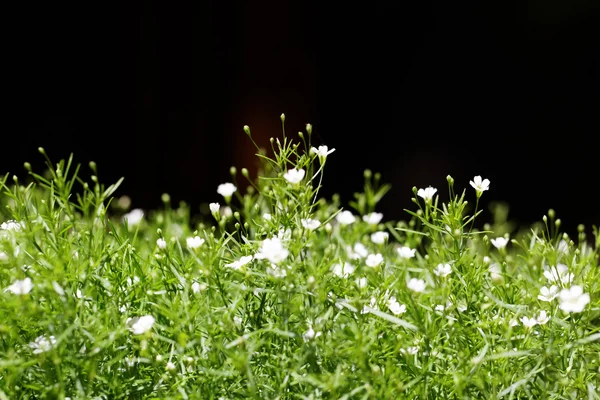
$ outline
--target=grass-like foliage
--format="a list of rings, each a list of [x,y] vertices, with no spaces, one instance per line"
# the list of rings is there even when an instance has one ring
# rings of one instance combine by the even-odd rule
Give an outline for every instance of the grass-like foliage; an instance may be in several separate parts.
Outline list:
[[[583,227],[576,239],[560,232],[560,223],[552,211],[530,230],[515,232],[499,218],[477,229],[478,204],[491,182],[476,176],[471,182],[456,182],[449,176],[447,202],[432,187],[413,190],[414,209],[407,210],[407,221],[385,221],[377,210],[378,201],[389,191],[379,175],[366,170],[364,189],[343,209],[338,195],[329,200],[318,197],[326,162],[335,162],[333,149],[311,146],[312,128],[309,124],[293,141],[289,136],[271,140],[269,152],[254,143],[249,127],[243,127],[260,160],[259,177],[250,177],[246,169],[231,169],[231,181],[216,189],[223,200],[209,205],[210,212],[196,218],[184,203],[174,208],[165,194],[163,209],[149,210],[129,209],[127,197],[113,198],[118,185],[100,184],[94,162],[86,173],[70,158],[54,165],[46,155],[48,170],[37,173],[26,163],[29,174],[23,181],[7,174],[0,182],[0,399],[503,399],[600,399],[600,306],[599,231],[593,226],[594,238],[586,238]]]

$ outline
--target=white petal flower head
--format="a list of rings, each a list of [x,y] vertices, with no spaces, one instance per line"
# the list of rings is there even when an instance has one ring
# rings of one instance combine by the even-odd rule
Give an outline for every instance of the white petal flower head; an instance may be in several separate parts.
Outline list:
[[[259,252],[255,254],[255,258],[262,259],[268,259],[272,263],[277,264],[286,259],[289,255],[289,251],[284,247],[281,239],[277,237],[272,238],[263,240],[260,247]]]
[[[33,349],[33,354],[39,354],[50,350],[56,342],[55,336],[51,336],[43,335],[36,338],[33,342],[29,343],[29,347]]]
[[[205,241],[205,239],[199,237],[199,236],[196,236],[192,237],[188,237],[186,240],[187,247],[193,250],[199,248]]]
[[[209,208],[211,212],[211,213],[215,214],[219,212],[220,208],[220,204],[216,202],[213,202],[209,204]]]
[[[406,307],[404,304],[400,304],[393,295],[388,301],[387,304],[389,309],[394,315],[398,315],[402,314],[406,312]]]
[[[372,213],[367,214],[362,217],[363,221],[369,224],[373,225],[377,225],[382,219],[384,214],[376,212],[372,212]]]
[[[540,290],[540,294],[538,295],[538,299],[542,301],[549,302],[550,302],[559,295],[558,294],[559,289],[556,285],[552,285],[549,289],[545,286],[543,286]]]
[[[406,259],[411,258],[415,256],[416,249],[412,249],[406,246],[402,246],[396,249],[400,257]]]
[[[542,310],[538,316],[536,318],[537,323],[541,325],[545,324],[550,321],[548,320],[550,319],[545,310]]]
[[[197,282],[193,282],[191,286],[193,293],[199,293],[202,289],[201,284]]]
[[[345,210],[337,214],[336,219],[341,225],[348,225],[353,223],[356,221],[356,217],[353,215],[351,211]]]
[[[383,256],[379,253],[375,254],[369,254],[366,259],[366,265],[372,268],[374,268],[380,265],[384,261]]]
[[[237,188],[233,183],[227,182],[225,183],[219,184],[217,189],[217,193],[227,199],[231,197],[237,190]]]
[[[524,316],[520,318],[520,320],[525,327],[529,329],[538,324],[538,322],[536,318],[530,318],[526,316]]]
[[[322,145],[317,148],[313,147],[310,149],[311,153],[316,154],[321,160],[325,160],[327,156],[335,151],[335,148],[334,148],[330,150],[329,151],[328,146]]]
[[[342,263],[337,263],[333,265],[331,269],[332,273],[341,278],[346,278],[355,271],[355,266],[347,262]]]
[[[473,180],[470,181],[470,185],[475,189],[478,195],[479,197],[483,191],[485,191],[489,190],[490,183],[489,179],[484,179],[483,180],[481,176],[475,176]]]
[[[498,237],[491,239],[491,241],[492,245],[498,249],[504,249],[508,243],[509,241],[509,239],[505,237]]]
[[[225,265],[226,267],[231,268],[237,270],[239,270],[246,265],[252,261],[254,257],[252,256],[242,256],[240,259],[233,262]]]
[[[401,348],[400,351],[401,352],[406,355],[414,355],[418,353],[419,349],[419,347],[417,346],[410,346],[412,347],[405,348]]]
[[[134,334],[138,335],[143,334],[147,332],[151,329],[155,322],[155,318],[149,314],[144,316],[132,318],[128,318],[126,321],[127,328]]]
[[[376,244],[383,244],[387,241],[389,237],[389,233],[387,232],[380,231],[372,233],[370,237],[372,242]]]
[[[366,277],[360,277],[362,278],[357,278],[355,281],[356,284],[359,289],[362,289],[368,286],[368,281]]]
[[[321,336],[322,332],[315,332],[312,326],[310,326],[308,330],[303,334],[303,338],[305,342],[307,342]]]
[[[161,249],[165,249],[167,246],[167,242],[162,238],[158,238],[156,242],[158,248]]]
[[[266,272],[270,275],[276,278],[285,278],[287,275],[285,268],[281,268],[276,265],[277,264],[272,263],[271,266],[266,268]]]
[[[407,286],[408,288],[416,292],[424,292],[426,287],[426,284],[424,280],[415,278],[412,278],[408,281]]]
[[[302,219],[301,222],[302,225],[305,229],[312,230],[319,228],[321,224],[322,223],[318,220],[307,218],[309,219]]]
[[[559,294],[559,298],[560,302],[559,307],[565,312],[571,312],[578,313],[583,311],[586,305],[590,302],[590,298],[589,294],[583,292],[583,287],[578,285],[574,285],[569,288],[561,290]]]
[[[433,197],[437,191],[437,189],[430,186],[424,189],[420,189],[417,191],[417,195],[422,198],[427,202],[431,202],[433,198]]]
[[[452,273],[452,269],[450,264],[446,263],[445,264],[439,263],[441,264],[438,264],[434,271],[435,275],[442,277],[442,278],[447,276]]]
[[[490,273],[491,278],[494,283],[501,283],[505,280],[502,274],[502,270],[501,266],[497,263],[491,263],[488,269]]]
[[[285,172],[283,177],[290,183],[293,184],[297,184],[301,182],[305,175],[305,170],[303,169],[298,169],[300,170],[293,168],[295,169],[289,169],[286,173]]]
[[[144,215],[144,213],[142,209],[136,208],[127,213],[122,217],[123,221],[127,220],[127,224],[129,227],[133,227],[139,225]]]
[[[570,284],[574,278],[574,274],[569,272],[568,267],[564,264],[559,263],[555,266],[543,266],[544,270],[543,274],[547,279],[551,283],[555,283]]]
[[[263,215],[263,219],[268,220],[266,221],[271,221],[272,219],[272,215],[269,213],[264,213]]]
[[[15,231],[17,232],[22,230],[22,225],[18,222],[14,220],[8,220],[10,221],[3,222],[0,226],[0,230]]]
[[[25,295],[29,293],[32,289],[33,287],[32,280],[28,277],[22,280],[17,280],[12,284],[5,289],[5,290],[17,295]]]
[[[354,260],[363,258],[367,257],[369,253],[367,249],[362,243],[358,242],[352,247],[347,247],[348,257]]]

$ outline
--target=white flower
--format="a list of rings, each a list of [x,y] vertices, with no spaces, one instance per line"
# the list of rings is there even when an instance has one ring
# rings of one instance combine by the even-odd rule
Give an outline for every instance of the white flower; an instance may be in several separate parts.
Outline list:
[[[437,305],[434,308],[435,311],[442,312],[445,310],[445,306],[441,304]]]
[[[562,254],[567,254],[569,249],[569,245],[564,239],[560,241],[557,247],[557,251]]]
[[[57,282],[53,281],[52,284],[52,286],[55,292],[60,296],[64,296],[65,293],[64,290]]]
[[[560,263],[555,266],[547,267],[549,266],[543,266],[544,270],[543,274],[547,279],[551,283],[556,283],[569,284],[573,281],[574,277],[574,273],[569,273],[568,268],[565,264]]]
[[[342,225],[348,225],[353,223],[356,221],[356,217],[353,215],[351,211],[345,210],[336,215],[336,220]]]
[[[578,285],[574,285],[567,289],[560,290],[559,297],[560,302],[559,307],[565,312],[573,312],[577,313],[582,312],[586,305],[590,302],[590,298],[589,294],[583,292],[583,287]]]
[[[287,276],[287,272],[284,268],[280,268],[275,264],[271,264],[271,267],[267,267],[266,272],[276,278],[283,278]]]
[[[303,179],[305,175],[305,171],[304,169],[300,169],[300,170],[293,168],[295,169],[290,169],[285,173],[283,177],[290,183],[293,184],[298,184]]]
[[[555,298],[558,296],[558,289],[559,289],[556,285],[552,285],[549,289],[545,286],[543,286],[540,290],[540,294],[538,295],[538,299],[542,301],[549,302],[550,302]]]
[[[420,189],[417,191],[417,195],[424,199],[426,202],[430,202],[437,191],[437,189],[430,186],[424,189]]]
[[[8,220],[10,221],[3,222],[0,226],[0,230],[15,231],[21,231],[22,227],[22,225],[18,222],[14,220]]]
[[[170,361],[168,361],[165,368],[167,369],[165,370],[172,371],[176,369],[176,365],[172,362]]]
[[[33,342],[29,343],[30,348],[32,348],[34,354],[39,354],[50,350],[56,342],[55,336],[51,336],[43,335],[36,338]]]
[[[389,309],[394,315],[398,315],[402,314],[406,312],[406,307],[404,304],[400,304],[393,295],[388,301],[387,304]]]
[[[348,254],[349,258],[354,259],[358,259],[367,257],[368,253],[367,249],[362,243],[358,242],[356,242],[353,248],[348,247]]]
[[[301,222],[302,226],[306,229],[313,230],[318,228],[321,224],[322,223],[318,220],[307,218],[309,219],[302,219]]]
[[[318,337],[323,333],[319,332],[315,332],[312,326],[310,326],[308,330],[303,334],[303,338],[305,342],[309,342],[308,341]]]
[[[371,297],[370,299],[369,306],[365,305],[361,311],[361,314],[366,314],[370,312],[369,308],[370,309],[379,309],[377,305],[377,301],[376,301],[375,297]]]
[[[241,268],[253,260],[253,256],[242,256],[240,259],[233,262],[225,265],[226,267],[231,268],[236,270],[240,270]]]
[[[509,239],[504,237],[498,237],[491,239],[491,241],[492,245],[498,249],[502,249],[505,248],[509,241]]]
[[[220,204],[216,202],[213,202],[209,204],[209,208],[211,212],[211,213],[215,214],[219,212],[220,208]]]
[[[525,316],[524,316],[520,318],[520,320],[524,326],[529,329],[538,324],[538,322],[535,317],[533,318],[529,318]]]
[[[198,236],[193,236],[195,237],[188,237],[186,240],[187,247],[191,249],[196,249],[200,247],[205,241],[205,239],[203,239]]]
[[[363,221],[369,224],[375,225],[379,223],[382,219],[383,215],[382,213],[374,212],[372,212],[362,217]]]
[[[415,255],[416,250],[414,249],[412,249],[406,246],[402,246],[396,249],[400,257],[406,259],[414,257]]]
[[[416,292],[422,292],[426,289],[426,284],[424,280],[415,278],[412,278],[408,281],[407,286],[408,288]]]
[[[335,151],[335,148],[334,148],[330,150],[329,151],[328,146],[322,145],[317,148],[313,147],[311,147],[311,153],[313,153],[317,155],[320,159],[324,160],[327,156]]]
[[[332,273],[341,278],[346,278],[355,271],[355,266],[347,262],[342,263],[344,264],[338,263],[334,264],[331,269]]]
[[[141,221],[144,215],[144,213],[142,209],[137,208],[132,210],[124,215],[123,214],[122,220],[125,221],[126,219],[128,227],[133,227],[138,225]]]
[[[27,294],[31,291],[33,287],[32,280],[28,277],[22,280],[17,280],[11,285],[6,288],[5,291],[9,291],[17,295],[23,295]]]
[[[372,242],[376,244],[383,244],[387,241],[389,237],[389,233],[387,232],[380,231],[372,233],[370,237]]]
[[[402,353],[408,355],[414,355],[418,353],[419,349],[419,347],[417,346],[410,346],[412,347],[405,348],[401,348],[400,351]]]
[[[230,218],[233,214],[233,210],[228,206],[222,206],[220,210],[222,215],[226,218]]]
[[[2,251],[0,251],[0,261],[4,262],[9,260],[9,258],[8,254]]]
[[[146,315],[139,317],[131,318],[127,318],[126,323],[129,330],[134,334],[139,335],[149,331],[155,323],[155,318],[150,315]]]
[[[280,262],[286,259],[290,252],[283,246],[282,240],[278,237],[274,237],[271,239],[266,239],[262,241],[259,251],[255,254],[255,258],[260,259],[268,259],[272,263],[278,264]]]
[[[198,292],[202,291],[202,287],[200,283],[196,282],[193,282],[191,286],[193,293],[200,293]]]
[[[272,217],[273,216],[269,213],[264,213],[263,215],[263,219],[268,220],[266,221],[271,221]]]
[[[448,276],[452,271],[451,265],[447,263],[445,264],[439,263],[434,271],[435,275],[442,277],[442,278]]]
[[[227,182],[225,183],[219,184],[217,189],[217,193],[224,197],[226,199],[230,198],[237,190],[237,188],[233,183]]]
[[[158,238],[156,241],[156,243],[159,249],[165,249],[167,246],[167,242],[162,238]]]
[[[366,259],[366,265],[372,268],[374,268],[380,265],[383,261],[383,256],[379,253],[375,254],[369,254]]]
[[[360,277],[362,278],[357,278],[355,281],[356,284],[359,289],[365,288],[368,284],[368,281],[366,277]]]
[[[491,278],[494,283],[501,283],[504,279],[502,272],[501,266],[497,263],[493,263],[489,265],[489,270]]]
[[[475,176],[473,180],[470,181],[470,185],[475,189],[479,196],[483,191],[488,191],[490,183],[489,179],[483,179],[483,181],[481,176]]]
[[[537,323],[541,325],[546,324],[549,320],[549,315],[548,317],[546,311],[542,310],[538,316],[536,318]]]

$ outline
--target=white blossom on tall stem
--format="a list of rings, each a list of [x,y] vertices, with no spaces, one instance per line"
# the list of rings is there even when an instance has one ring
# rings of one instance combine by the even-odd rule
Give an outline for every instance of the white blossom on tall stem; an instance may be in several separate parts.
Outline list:
[[[491,241],[492,245],[498,249],[504,249],[508,243],[509,241],[509,239],[505,237],[498,237],[491,239]]]
[[[15,231],[17,232],[22,230],[22,224],[14,220],[9,220],[5,222],[3,222],[0,226],[0,230]]]
[[[477,199],[481,196],[483,192],[489,190],[490,183],[489,179],[484,179],[483,180],[481,176],[475,176],[473,180],[470,181],[470,185],[476,190]]]
[[[39,354],[48,351],[53,347],[56,342],[54,335],[49,336],[43,335],[36,338],[33,342],[29,343],[29,347],[32,349],[34,354]]]
[[[134,227],[138,225],[141,221],[144,215],[144,213],[142,209],[136,208],[127,213],[123,215],[122,220],[127,222],[128,227]]]
[[[167,247],[167,243],[164,238],[158,238],[156,242],[158,248],[161,249],[165,249]]]
[[[312,146],[310,152],[317,155],[322,165],[326,160],[327,156],[335,151],[335,148],[329,150],[327,145],[322,145],[317,148],[313,147]]]
[[[402,246],[396,249],[400,257],[406,259],[411,258],[415,256],[416,249],[411,249],[410,247],[404,246]]]
[[[205,241],[205,239],[203,239],[198,236],[193,236],[195,237],[189,237],[186,239],[186,243],[187,247],[193,250],[199,248]]]
[[[303,169],[299,169],[292,168],[294,169],[289,169],[283,176],[289,183],[293,184],[297,184],[301,182],[305,175],[305,170]]]
[[[278,237],[274,237],[270,239],[266,239],[262,241],[261,246],[259,250],[254,256],[255,258],[260,259],[267,259],[272,263],[277,264],[284,260],[289,256],[289,252],[284,246],[281,239]]]
[[[538,299],[545,302],[550,302],[555,298],[558,296],[559,288],[555,285],[553,285],[549,288],[545,286],[543,286],[540,290],[540,294],[538,295]]]
[[[382,220],[383,216],[383,213],[373,212],[362,216],[363,221],[367,223],[372,225],[376,225]]]
[[[226,183],[219,184],[217,188],[217,193],[224,197],[225,201],[229,203],[233,194],[237,191],[237,188],[233,183],[229,182],[224,182]]]
[[[237,270],[239,270],[246,265],[252,261],[254,257],[252,256],[243,256],[238,260],[236,260],[231,263],[225,265],[225,267],[231,268]]]
[[[567,289],[562,289],[559,294],[559,298],[560,302],[559,307],[565,312],[571,312],[578,313],[583,311],[585,307],[590,301],[590,297],[588,293],[583,293],[583,287],[578,285],[574,285]]]
[[[378,253],[376,254],[369,254],[367,257],[365,262],[368,267],[374,268],[380,265],[384,260],[382,254]]]
[[[342,225],[348,225],[353,223],[356,221],[356,217],[353,215],[351,211],[345,210],[337,214],[336,217],[337,222]]]
[[[416,292],[424,292],[425,288],[426,288],[426,284],[424,280],[415,278],[412,278],[408,281],[407,286],[408,288]]]
[[[433,197],[437,191],[437,189],[430,186],[424,189],[420,189],[417,191],[417,195],[425,200],[425,202],[429,203],[432,201]]]

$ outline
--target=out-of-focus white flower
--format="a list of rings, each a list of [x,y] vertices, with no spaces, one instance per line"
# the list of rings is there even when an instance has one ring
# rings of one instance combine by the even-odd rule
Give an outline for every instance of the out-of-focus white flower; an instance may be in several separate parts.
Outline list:
[[[402,246],[396,249],[400,257],[406,259],[411,258],[415,256],[416,249],[412,249],[406,246]]]
[[[388,301],[387,304],[389,309],[394,315],[398,315],[402,314],[406,312],[406,307],[404,304],[400,304],[396,299],[394,296],[391,296]]]
[[[435,275],[442,277],[442,278],[447,276],[452,273],[452,269],[450,264],[446,263],[445,264],[439,263],[441,264],[438,264],[434,271]]]
[[[6,288],[5,289],[5,290],[17,295],[26,295],[32,290],[33,286],[31,278],[28,277],[22,280],[17,280],[12,284]]]
[[[226,199],[230,199],[233,194],[237,191],[237,187],[232,183],[228,182],[220,184],[219,184],[217,189],[217,193],[224,197]]]
[[[347,249],[348,255],[348,257],[355,260],[367,257],[369,253],[368,252],[367,248],[361,243],[360,242],[356,242],[354,246]]]
[[[345,210],[337,214],[336,217],[337,222],[342,225],[348,225],[353,223],[356,221],[356,217],[353,215],[351,211]]]
[[[162,238],[158,238],[156,241],[157,247],[160,249],[165,249],[167,246],[167,242]]]
[[[285,180],[292,184],[297,184],[301,182],[305,175],[305,170],[303,169],[298,169],[300,170],[293,168],[295,169],[289,169],[283,176]]]
[[[289,252],[284,246],[281,239],[278,237],[274,237],[270,239],[266,239],[262,241],[261,246],[259,250],[254,256],[255,258],[260,259],[268,259],[272,263],[277,264],[287,258],[289,254]]]
[[[559,307],[565,312],[571,312],[578,313],[583,311],[585,307],[590,301],[590,297],[588,293],[583,293],[583,287],[578,285],[574,285],[567,289],[562,289],[559,294],[559,298],[560,302]]]
[[[412,278],[408,281],[407,286],[408,288],[416,292],[424,292],[425,288],[426,288],[426,284],[424,280],[415,278]]]
[[[49,336],[43,335],[36,338],[33,342],[29,343],[30,348],[32,348],[34,354],[39,354],[50,350],[57,341],[53,335]]]
[[[342,263],[337,263],[333,265],[331,269],[332,273],[341,278],[346,278],[355,271],[355,266],[347,262]]]
[[[134,227],[138,225],[139,225],[144,216],[144,212],[142,209],[136,208],[127,213],[123,215],[122,219],[127,221],[128,228],[129,227]]]
[[[186,240],[187,247],[191,249],[196,249],[200,247],[205,241],[205,239],[198,237],[200,236],[195,236],[193,237],[188,237]]]
[[[149,331],[155,323],[155,317],[149,315],[142,316],[133,318],[129,318],[126,320],[126,324],[129,330],[134,334],[139,335]]]
[[[302,219],[301,222],[302,226],[306,229],[313,230],[319,228],[321,224],[322,223],[318,220],[307,218],[309,219]]]
[[[383,256],[379,253],[375,254],[369,254],[366,259],[365,261],[366,265],[372,268],[374,268],[378,266],[384,261]]]
[[[546,312],[547,311],[542,310],[538,316],[536,318],[537,323],[541,325],[546,324],[549,320],[550,319]]]
[[[368,284],[368,281],[366,277],[360,277],[362,278],[357,278],[355,281],[356,284],[359,289],[365,288]]]
[[[384,214],[376,212],[372,212],[372,213],[367,214],[362,217],[363,221],[369,224],[373,225],[377,225],[382,219]]]
[[[491,239],[491,241],[492,245],[498,249],[504,249],[508,243],[509,241],[509,239],[505,237],[498,237]]]
[[[562,283],[563,285],[568,284],[572,282],[574,278],[574,274],[569,272],[568,267],[564,264],[559,263],[555,266],[543,266],[544,271],[543,274],[547,279],[551,283]]]
[[[225,265],[226,267],[231,268],[236,270],[240,270],[241,268],[249,263],[253,260],[253,256],[242,256],[240,259],[233,262]]]
[[[377,232],[372,233],[370,237],[372,242],[376,244],[383,244],[387,241],[389,237],[389,232],[379,231]]]

